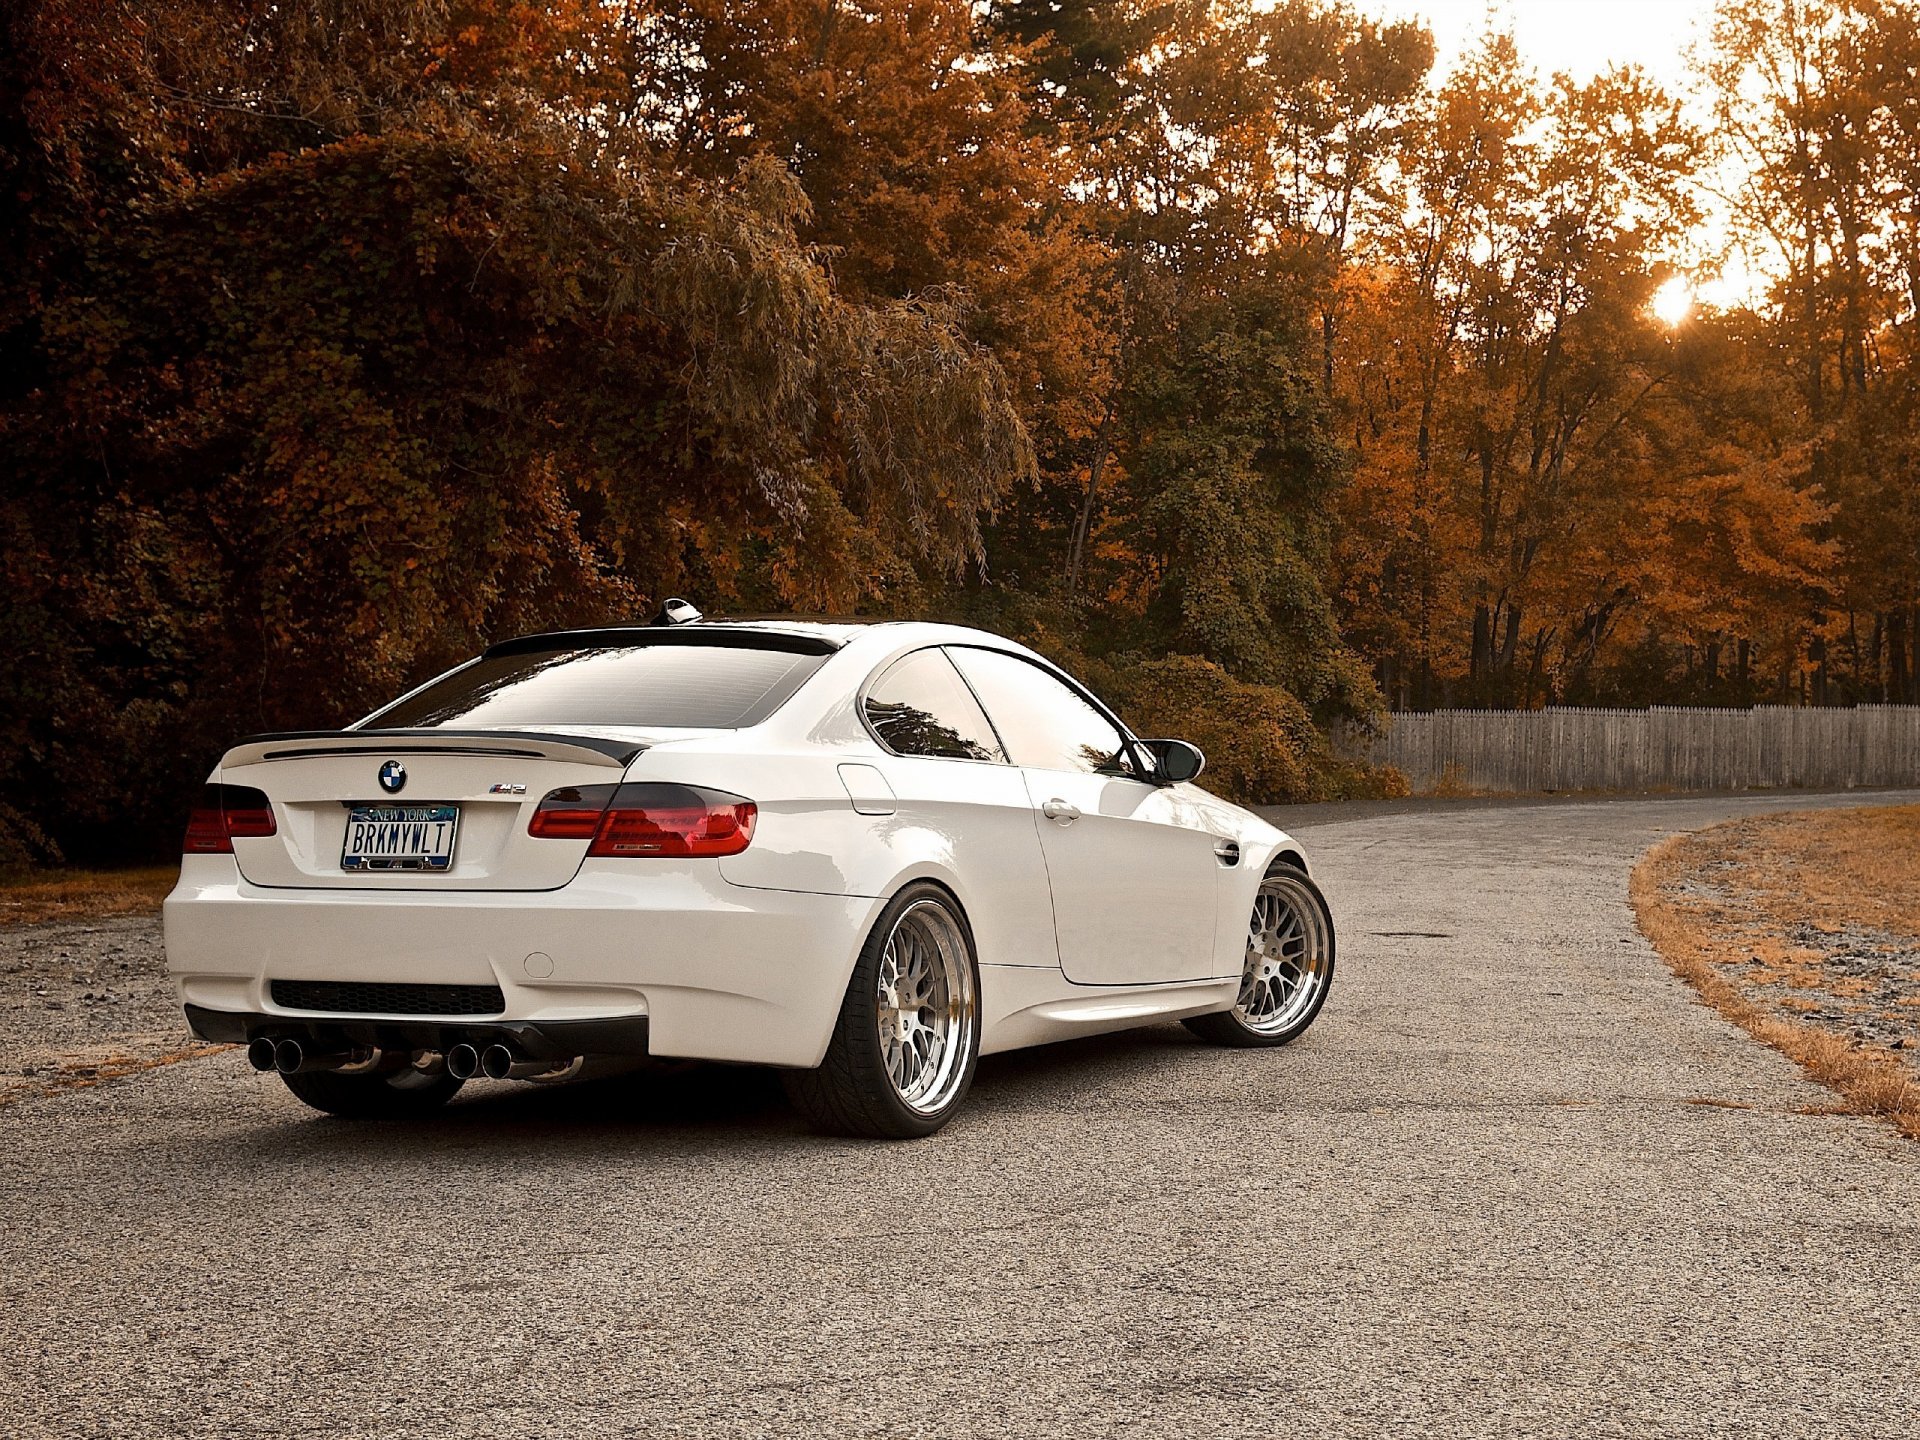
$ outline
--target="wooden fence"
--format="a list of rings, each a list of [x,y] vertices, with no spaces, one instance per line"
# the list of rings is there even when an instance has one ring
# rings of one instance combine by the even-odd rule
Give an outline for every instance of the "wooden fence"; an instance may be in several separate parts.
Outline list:
[[[1348,738],[1341,746],[1351,757],[1400,768],[1416,792],[1532,793],[1553,791],[1712,790],[1920,786],[1920,706],[1874,705],[1849,709],[1763,706],[1748,710],[1693,708],[1626,710],[1558,708],[1530,711],[1464,710],[1393,714],[1384,736]]]

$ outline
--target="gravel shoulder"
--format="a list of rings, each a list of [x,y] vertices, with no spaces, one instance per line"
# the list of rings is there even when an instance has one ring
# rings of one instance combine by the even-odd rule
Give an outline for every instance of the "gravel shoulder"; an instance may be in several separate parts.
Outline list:
[[[195,1054],[209,1047],[191,1045],[165,969],[159,917],[150,915],[0,928],[0,1105],[46,1091],[78,1088]]]
[[[1723,1015],[1793,1058],[1861,1113],[1879,1114],[1920,1140],[1920,806],[1748,816],[1675,838],[1652,851],[1636,868],[1630,887],[1640,922],[1669,964]]]
[[[231,1053],[0,1108],[0,1402],[17,1436],[486,1435],[1278,1435],[1920,1436],[1920,1148],[1876,1121],[1818,1112],[1827,1093],[1693,999],[1635,929],[1625,893],[1634,859],[1666,836],[1808,797],[1428,810],[1299,824],[1343,936],[1333,997],[1304,1042],[1275,1052],[1221,1052],[1170,1026],[988,1059],[964,1114],[935,1140],[894,1146],[823,1140],[803,1132],[763,1074],[717,1070],[535,1090],[477,1085],[432,1122],[371,1129],[317,1118]]]

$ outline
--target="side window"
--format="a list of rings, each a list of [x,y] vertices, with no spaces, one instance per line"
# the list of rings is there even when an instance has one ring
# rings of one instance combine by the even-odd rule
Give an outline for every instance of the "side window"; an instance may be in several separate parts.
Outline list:
[[[1123,736],[1103,714],[1048,672],[1018,657],[993,650],[952,646],[949,653],[985,706],[1015,764],[1042,769],[1130,775],[1135,771]]]
[[[866,717],[883,744],[898,754],[993,761],[1004,763],[1006,759],[982,710],[945,655],[939,649],[924,649],[897,659],[869,689],[865,703]]]

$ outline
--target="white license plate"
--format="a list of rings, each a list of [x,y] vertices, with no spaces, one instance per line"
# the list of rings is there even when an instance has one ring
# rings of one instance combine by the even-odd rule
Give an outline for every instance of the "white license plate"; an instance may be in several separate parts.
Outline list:
[[[351,871],[394,870],[446,871],[450,869],[458,821],[458,806],[447,804],[350,807],[341,857],[341,869]]]

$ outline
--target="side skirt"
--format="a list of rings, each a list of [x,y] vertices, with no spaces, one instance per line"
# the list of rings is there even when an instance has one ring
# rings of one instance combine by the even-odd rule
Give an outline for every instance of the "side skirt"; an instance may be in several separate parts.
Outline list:
[[[1238,993],[1238,976],[1136,988],[1075,985],[1058,970],[1034,967],[981,966],[983,1055],[1077,1037],[1138,1027],[1231,1008]]]

